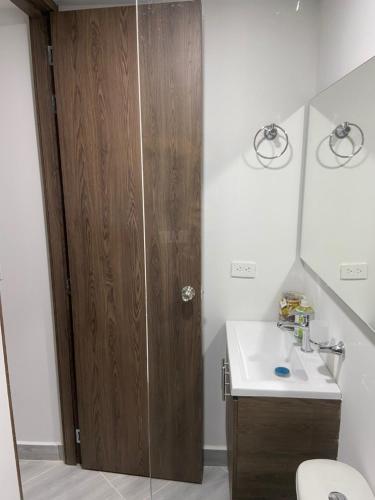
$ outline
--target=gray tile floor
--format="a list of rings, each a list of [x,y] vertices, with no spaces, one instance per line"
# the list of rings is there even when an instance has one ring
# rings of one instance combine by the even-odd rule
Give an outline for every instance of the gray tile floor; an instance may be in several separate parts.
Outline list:
[[[25,500],[150,500],[150,481],[146,478],[83,470],[78,466],[68,466],[61,462],[55,461],[38,461],[20,460],[20,466]],[[203,485],[198,485],[158,480],[152,480],[152,500],[229,500],[228,472],[225,467],[205,467]]]

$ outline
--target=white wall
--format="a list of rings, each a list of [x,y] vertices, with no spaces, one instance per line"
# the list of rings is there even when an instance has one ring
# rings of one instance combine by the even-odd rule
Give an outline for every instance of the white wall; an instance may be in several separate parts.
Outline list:
[[[220,360],[225,354],[225,319],[276,319],[281,288],[293,286],[293,265],[296,253],[303,113],[299,108],[316,93],[317,52],[318,42],[318,2],[304,2],[301,11],[297,14],[295,0],[251,0],[203,0],[204,34],[204,220],[203,247],[205,406],[205,447],[225,446],[225,418],[220,389]],[[293,154],[285,168],[277,170],[263,168],[254,156],[251,146],[254,134],[260,127],[273,121],[283,124],[290,134]],[[230,279],[230,264],[232,260],[256,260],[258,273],[256,280]]]
[[[375,55],[374,19],[375,21],[375,0],[320,0],[321,4],[320,21],[320,36],[319,59],[318,84],[320,90],[324,89],[370,58]]]
[[[0,444],[0,474],[1,496],[7,500],[20,500],[20,495],[17,472],[16,458],[14,448],[12,429],[7,386],[6,373],[4,359],[1,326],[0,324]]]
[[[0,25],[0,233],[0,263],[2,271],[1,292],[11,385],[17,440],[24,442],[61,442],[53,326],[45,227],[34,114],[29,51],[28,27],[23,15],[15,25],[15,18],[3,16],[0,8],[0,18],[9,25]]]
[[[339,459],[352,465],[363,473],[375,492],[375,397],[375,378],[374,374],[375,346],[375,334],[312,272],[306,268],[304,273],[305,289],[312,298],[317,312],[317,318],[327,321],[329,326],[329,335],[332,340],[344,340],[348,352],[345,361],[341,364],[328,356],[327,361],[336,377],[343,395],[343,400],[339,449]],[[341,78],[367,60],[375,55],[374,25],[375,21],[375,2],[371,0],[321,0],[321,9],[319,82],[320,90]]]
[[[313,273],[306,268],[304,289],[312,299],[317,313],[316,318],[328,322],[329,339],[320,339],[335,341],[343,340],[346,346],[346,359],[341,363],[331,356],[327,356],[326,360],[336,378],[343,395],[338,459],[355,467],[366,477],[375,492],[375,396],[375,377],[374,373],[375,353],[375,333],[371,330]]]

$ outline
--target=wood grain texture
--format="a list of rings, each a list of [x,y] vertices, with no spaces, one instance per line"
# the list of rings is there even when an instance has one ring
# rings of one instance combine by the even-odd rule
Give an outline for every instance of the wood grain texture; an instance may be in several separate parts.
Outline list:
[[[53,0],[9,0],[14,4],[21,10],[31,18],[35,18],[42,17],[50,12],[58,10],[57,6]]]
[[[229,479],[229,483],[230,491],[232,490],[236,476],[237,470],[236,468],[237,464],[237,441],[236,436],[237,432],[238,410],[238,402],[237,398],[228,397],[226,401],[226,431],[228,466]]]
[[[296,498],[295,487],[295,475],[299,464],[306,460],[318,458],[336,459],[337,457],[341,402],[333,400],[324,400],[285,398],[248,397],[237,399],[237,414],[232,412],[232,428],[236,452],[233,456],[234,470],[232,485],[232,500],[290,500]]]
[[[151,477],[190,482],[202,482],[202,357],[201,334],[201,199],[202,109],[201,5],[199,1],[178,3],[145,5],[139,7],[140,79],[142,111],[142,129],[144,168],[149,346]],[[197,292],[194,300],[185,304],[181,299],[181,288],[191,284]]]
[[[134,7],[54,13],[52,19],[56,89],[71,278],[75,353],[82,464],[86,468],[146,476],[149,472],[148,447],[144,263],[137,66],[136,16]]]
[[[75,439],[75,429],[77,421],[77,416],[71,310],[70,299],[67,293],[66,284],[69,273],[66,236],[65,231],[65,221],[56,117],[52,108],[52,96],[54,92],[53,74],[47,59],[47,47],[50,43],[49,22],[48,16],[30,19],[30,32],[36,111],[38,127],[40,160],[49,251],[50,272],[53,298],[54,321],[57,355],[64,450],[66,463],[72,465],[77,463],[77,453]]]

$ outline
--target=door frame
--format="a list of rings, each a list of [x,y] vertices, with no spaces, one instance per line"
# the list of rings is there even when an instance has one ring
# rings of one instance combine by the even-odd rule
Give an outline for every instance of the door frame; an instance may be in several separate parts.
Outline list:
[[[59,10],[53,0],[10,0],[29,17],[30,43],[34,85],[34,97],[39,143],[39,153],[49,254],[50,275],[53,301],[54,325],[57,355],[60,405],[65,463],[74,466],[80,459],[79,446],[76,442],[76,431],[78,427],[78,418],[75,375],[71,302],[69,294],[69,265],[67,247],[64,206],[57,121],[53,105],[54,99],[54,77],[48,48],[51,44],[50,27],[50,13]]]

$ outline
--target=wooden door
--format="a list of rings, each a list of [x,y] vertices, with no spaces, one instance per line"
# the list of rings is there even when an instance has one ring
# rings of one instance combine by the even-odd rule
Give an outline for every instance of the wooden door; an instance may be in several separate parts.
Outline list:
[[[164,3],[140,6],[139,11],[140,74],[145,205],[146,260],[147,278],[150,393],[149,397],[150,413],[151,473],[153,477],[184,481],[200,482],[202,477],[202,360],[201,333],[201,180],[202,124],[201,6],[199,1],[188,2]],[[185,303],[181,297],[181,289],[188,284],[197,292],[194,299]]]
[[[138,94],[136,21],[135,6],[59,13],[53,14],[52,27],[56,92],[72,298],[75,358],[82,466],[87,468],[141,475],[149,474],[148,445],[146,332],[145,313],[145,280],[143,238],[142,188]]]

